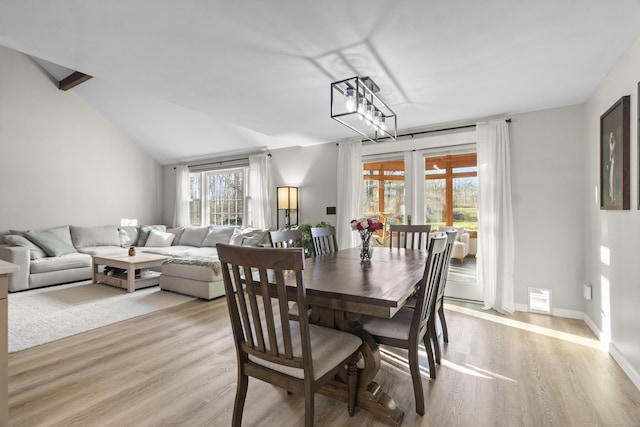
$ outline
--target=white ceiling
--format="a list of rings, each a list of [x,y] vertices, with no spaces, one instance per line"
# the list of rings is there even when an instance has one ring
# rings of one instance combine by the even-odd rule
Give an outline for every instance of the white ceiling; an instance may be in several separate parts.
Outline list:
[[[397,112],[399,130],[583,103],[634,40],[640,36],[640,0],[543,0],[529,1],[499,0],[397,1],[294,0],[246,1],[198,0],[76,1],[0,0],[0,44],[39,58],[49,72],[65,74],[71,68],[95,77],[72,90],[92,105],[162,165],[227,154],[333,141],[355,136],[354,132],[329,118],[330,82],[357,75],[372,77],[381,88],[381,96]]]

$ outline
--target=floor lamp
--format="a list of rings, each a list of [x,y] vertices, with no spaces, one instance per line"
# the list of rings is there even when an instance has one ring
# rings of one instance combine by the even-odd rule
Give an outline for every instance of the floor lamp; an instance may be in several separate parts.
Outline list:
[[[295,225],[298,225],[298,187],[287,187],[277,187],[277,211],[278,209],[277,228],[279,229],[280,210],[285,210],[285,224],[286,228],[291,228],[291,215],[292,211],[295,211]]]

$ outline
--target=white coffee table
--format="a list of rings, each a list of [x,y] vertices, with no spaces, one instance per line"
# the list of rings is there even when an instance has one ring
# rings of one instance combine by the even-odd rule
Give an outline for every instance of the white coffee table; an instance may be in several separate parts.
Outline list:
[[[139,253],[133,256],[123,255],[93,255],[93,282],[98,284],[98,282],[127,289],[128,292],[133,292],[137,289],[158,285],[159,283],[160,272],[154,271],[148,271],[145,277],[135,278],[135,270],[161,266],[163,262],[170,258],[169,256],[145,253]],[[127,270],[127,274],[110,275],[99,273],[99,265],[102,265]]]

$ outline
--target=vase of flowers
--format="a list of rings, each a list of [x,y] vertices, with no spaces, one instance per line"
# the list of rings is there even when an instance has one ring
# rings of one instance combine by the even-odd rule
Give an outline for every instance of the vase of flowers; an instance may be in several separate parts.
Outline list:
[[[352,230],[359,232],[361,239],[361,245],[360,258],[361,262],[370,262],[372,256],[373,248],[372,234],[376,231],[382,229],[383,225],[377,219],[365,218],[358,219],[354,219],[350,222]]]

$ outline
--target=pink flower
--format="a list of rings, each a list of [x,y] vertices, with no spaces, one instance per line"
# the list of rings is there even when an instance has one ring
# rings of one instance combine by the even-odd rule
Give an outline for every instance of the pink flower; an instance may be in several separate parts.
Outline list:
[[[350,221],[350,223],[352,230],[371,232],[383,229],[383,225],[377,219],[367,218],[361,218],[359,219],[354,219]]]

